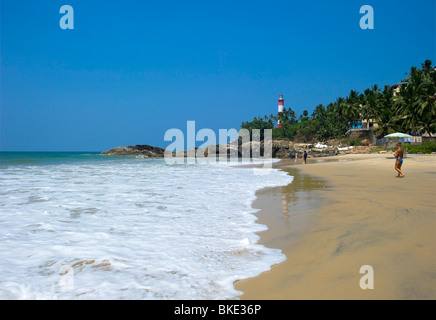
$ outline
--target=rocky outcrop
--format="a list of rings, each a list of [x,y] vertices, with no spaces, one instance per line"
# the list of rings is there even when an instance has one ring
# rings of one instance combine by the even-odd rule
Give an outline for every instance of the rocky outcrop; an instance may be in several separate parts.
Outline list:
[[[212,145],[206,148],[202,149],[197,148],[186,151],[173,152],[172,155],[179,157],[209,157],[213,156],[240,157],[246,156],[251,157],[269,157],[282,159],[295,157],[296,150],[301,153],[305,151],[312,157],[320,157],[336,155],[339,153],[337,147],[318,148],[312,144],[299,143],[295,143],[291,141],[281,140],[272,140],[271,155],[264,155],[265,141],[250,141],[242,143],[241,138],[226,145]],[[127,155],[134,156],[141,155],[145,157],[156,158],[163,158],[166,150],[161,148],[147,145],[135,145],[137,146],[117,147],[101,153],[105,155]]]
[[[101,154],[108,155],[131,155],[129,156],[136,155],[134,156],[139,155],[146,157],[155,158],[163,158],[165,149],[164,149],[157,147],[146,145],[137,145],[135,146],[117,147],[101,153]]]
[[[269,156],[264,154],[264,149],[265,145],[264,141],[250,141],[242,143],[241,139],[232,142],[226,145],[213,145],[203,149],[195,149],[195,154],[198,156],[203,156],[208,157],[209,155],[235,157],[246,157],[244,156],[253,157],[259,157]],[[271,155],[272,158],[282,159],[295,157],[296,151],[303,153],[305,150],[309,156],[316,157],[330,156],[338,154],[338,147],[317,148],[313,144],[299,143],[295,143],[291,141],[283,140],[272,140]],[[192,149],[187,152],[188,156],[194,156],[194,150]]]
[[[286,141],[277,141],[273,140],[273,158],[281,158],[279,159],[288,158],[294,158],[297,150],[301,155],[305,150],[310,157],[318,157],[333,156],[338,154],[338,148],[334,147],[320,148],[313,144],[307,143],[297,143]]]
[[[373,130],[358,129],[355,129],[347,131],[346,136],[350,143],[354,145],[357,141],[364,141],[366,140],[367,145],[374,144],[375,144],[376,140],[376,137]]]

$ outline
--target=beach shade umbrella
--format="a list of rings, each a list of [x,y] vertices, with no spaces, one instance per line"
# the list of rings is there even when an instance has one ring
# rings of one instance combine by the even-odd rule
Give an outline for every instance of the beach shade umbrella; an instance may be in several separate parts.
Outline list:
[[[397,132],[395,133],[389,134],[383,137],[386,138],[410,138],[413,136],[406,134]]]

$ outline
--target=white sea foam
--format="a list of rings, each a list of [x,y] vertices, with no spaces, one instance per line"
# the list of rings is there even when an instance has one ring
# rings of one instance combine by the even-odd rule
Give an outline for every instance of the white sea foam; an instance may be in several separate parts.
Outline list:
[[[265,186],[286,185],[292,181],[292,177],[278,170],[272,170],[266,175],[254,175],[252,169],[222,165],[166,165],[163,160],[138,159],[130,158],[126,160],[31,166],[9,166],[0,169],[0,299],[235,299],[240,293],[232,286],[235,280],[251,277],[269,269],[272,265],[283,261],[285,257],[279,249],[266,248],[258,243],[257,231],[265,230],[265,226],[256,223],[251,204],[255,197],[255,191]]]

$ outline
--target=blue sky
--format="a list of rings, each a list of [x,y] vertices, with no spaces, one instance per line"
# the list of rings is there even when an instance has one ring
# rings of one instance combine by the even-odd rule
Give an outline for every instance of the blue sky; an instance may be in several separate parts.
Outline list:
[[[197,129],[239,129],[242,121],[277,112],[277,100],[280,93],[284,94],[286,107],[292,107],[299,115],[305,108],[311,112],[318,104],[326,105],[340,96],[346,96],[351,89],[362,91],[374,84],[384,85],[400,82],[412,66],[418,66],[428,58],[436,64],[436,0],[403,1],[399,0],[269,1],[234,1],[220,0],[184,1],[37,0],[1,0],[0,151],[102,151],[116,146],[146,144],[166,147],[171,143],[163,141],[166,130],[176,128],[186,131],[186,121],[195,120]],[[358,24],[362,15],[358,11],[363,4],[374,7],[374,30],[362,30]],[[74,30],[62,30],[59,25],[61,6],[66,4],[74,7]]]

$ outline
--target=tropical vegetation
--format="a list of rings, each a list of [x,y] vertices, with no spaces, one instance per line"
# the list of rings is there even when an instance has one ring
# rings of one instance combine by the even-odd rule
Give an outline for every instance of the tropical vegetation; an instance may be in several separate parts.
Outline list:
[[[434,152],[436,152],[436,143],[432,142],[423,142],[423,143],[416,145],[406,144],[402,144],[402,148],[407,151],[407,153],[413,154],[417,153],[430,154]],[[390,151],[395,152],[397,148],[397,147],[393,147]]]
[[[376,84],[360,93],[352,89],[348,96],[339,98],[325,106],[321,104],[315,107],[311,115],[305,109],[299,117],[292,108],[284,108],[283,113],[279,115],[273,115],[261,117],[256,117],[251,121],[241,123],[241,129],[248,129],[250,133],[255,129],[273,129],[273,139],[287,139],[304,142],[315,141],[325,141],[329,139],[338,139],[343,138],[353,122],[367,120],[378,124],[373,129],[377,137],[382,137],[387,134],[395,132],[401,132],[411,134],[420,134],[427,133],[431,135],[436,132],[436,69],[430,60],[426,60],[419,68],[413,66],[407,74],[407,78],[394,85],[386,85],[382,87]],[[279,119],[283,128],[276,128]]]

